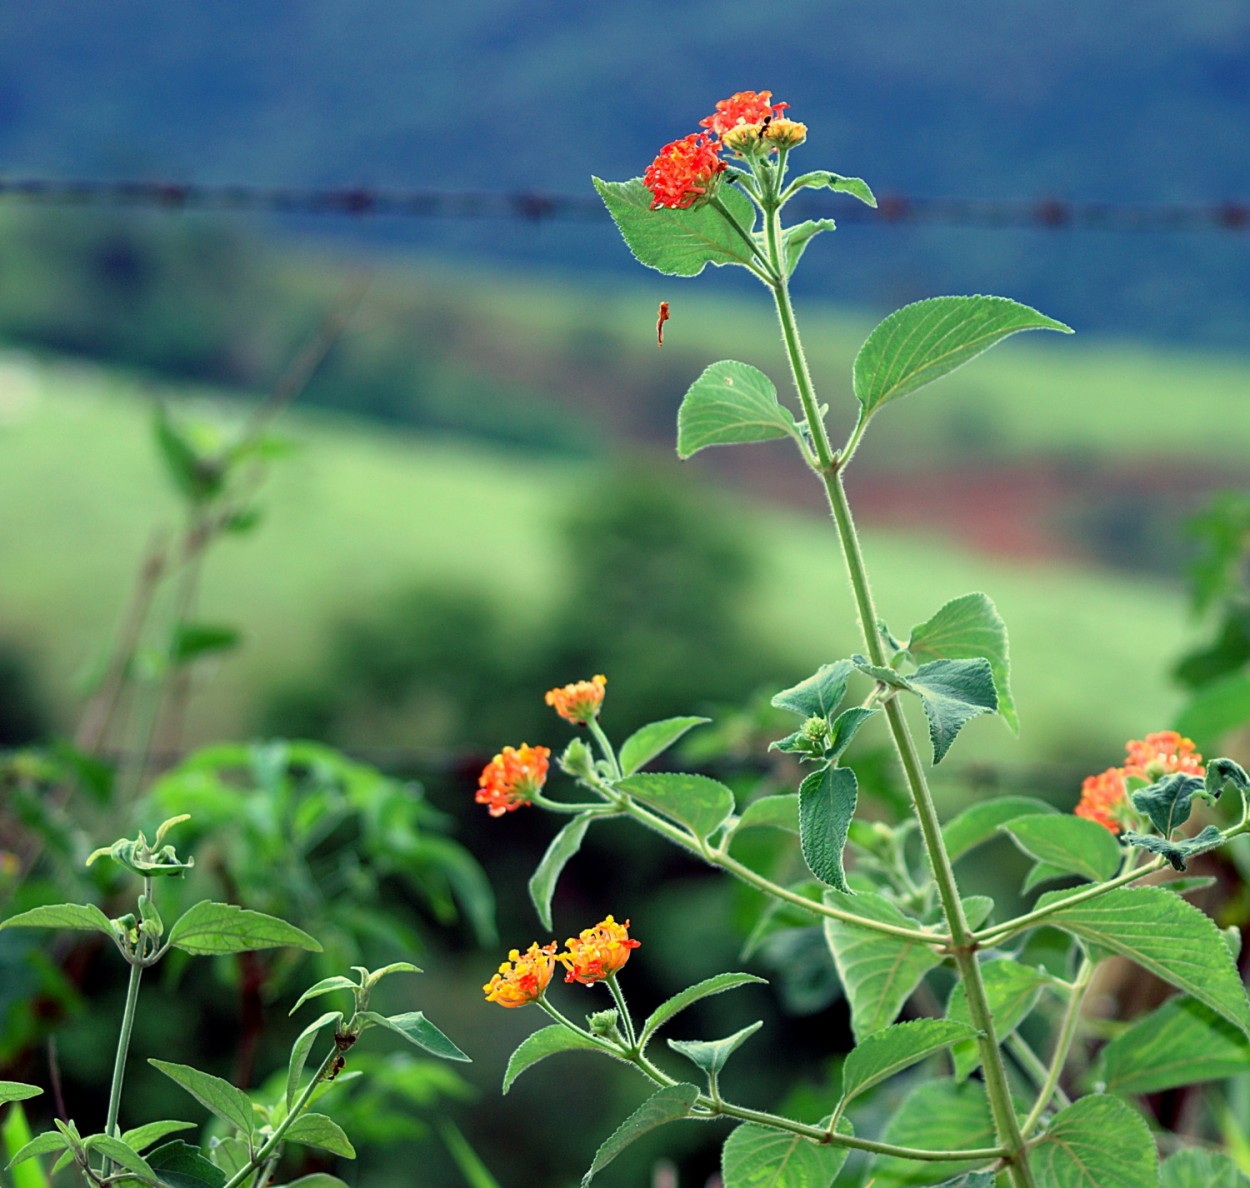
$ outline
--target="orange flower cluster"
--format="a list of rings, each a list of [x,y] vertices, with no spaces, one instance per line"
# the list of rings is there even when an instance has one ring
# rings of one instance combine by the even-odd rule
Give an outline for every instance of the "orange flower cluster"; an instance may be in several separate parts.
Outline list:
[[[1204,770],[1201,756],[1195,749],[1195,744],[1175,731],[1149,733],[1143,740],[1130,740],[1126,745],[1126,761],[1123,767],[1110,768],[1098,775],[1088,777],[1083,781],[1080,800],[1074,814],[1096,822],[1117,835],[1132,822],[1133,810],[1127,791],[1126,779],[1131,777],[1153,782],[1168,774],[1179,773],[1201,776]]]
[[[554,708],[560,716],[575,724],[585,724],[597,717],[604,698],[606,678],[603,674],[597,674],[589,681],[580,681],[548,691],[545,695],[546,704]]]
[[[486,1000],[507,1008],[516,1008],[534,1001],[546,990],[554,971],[556,943],[552,941],[549,945],[540,947],[535,941],[523,955],[516,949],[510,950],[508,961],[500,965],[498,971],[483,988]]]
[[[726,168],[725,162],[719,159],[715,145],[702,133],[693,133],[665,146],[645,172],[642,182],[652,193],[651,210],[663,207],[685,209],[713,194],[718,177]]]
[[[550,752],[547,747],[523,744],[518,748],[504,747],[482,771],[475,799],[477,803],[488,805],[491,816],[497,817],[531,803],[530,798],[542,788],[547,778]]]
[[[615,921],[612,914],[595,926],[584,930],[575,938],[566,940],[567,952],[555,956],[566,968],[566,983],[576,982],[587,985],[603,981],[617,972],[626,964],[631,950],[640,946],[640,942],[629,938],[630,920],[621,925]]]

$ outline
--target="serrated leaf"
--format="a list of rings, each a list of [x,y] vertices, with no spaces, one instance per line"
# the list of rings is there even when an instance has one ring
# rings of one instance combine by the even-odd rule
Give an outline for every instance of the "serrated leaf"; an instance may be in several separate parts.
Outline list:
[[[825,172],[825,180],[822,185],[836,192],[846,193],[873,208],[877,208],[877,202],[873,193],[869,186],[863,179],[843,176],[830,172]]]
[[[1171,773],[1145,788],[1132,792],[1131,797],[1134,806],[1148,817],[1158,832],[1165,837],[1188,820],[1192,807],[1193,796],[1209,799],[1203,778],[1182,773]]]
[[[292,1015],[308,1000],[338,990],[354,991],[360,989],[359,984],[341,975],[334,975],[321,980],[305,991],[290,1010],[288,1016]]]
[[[831,1188],[849,1153],[846,1146],[817,1143],[797,1135],[751,1123],[743,1123],[733,1130],[722,1147],[721,1164],[724,1188]],[[839,1125],[839,1133],[850,1133],[849,1123],[842,1120]]]
[[[987,961],[981,965],[982,980],[999,1041],[1010,1035],[1034,1008],[1046,978],[1044,973],[1012,959]],[[980,1063],[979,1045],[975,1042],[957,1044],[952,1051],[956,1080],[964,1080]],[[971,1015],[967,1006],[965,985],[960,981],[952,990],[947,1006],[947,1018],[972,1026]]]
[[[567,1051],[585,1051],[604,1052],[602,1046],[559,1024],[553,1024],[528,1036],[515,1050],[510,1057],[504,1076],[502,1090],[505,1096],[519,1075],[535,1064],[551,1055]]]
[[[341,1157],[351,1159],[355,1158],[355,1149],[340,1126],[327,1116],[317,1113],[312,1112],[304,1114],[293,1123],[285,1134],[285,1140],[323,1149]]]
[[[254,1107],[247,1094],[223,1079],[185,1065],[149,1058],[148,1062],[181,1087],[212,1113],[246,1135],[252,1135],[255,1126]]]
[[[1191,1148],[1172,1155],[1160,1167],[1159,1188],[1250,1188],[1250,1178],[1226,1155],[1220,1152],[1199,1148]]]
[[[660,1126],[688,1116],[699,1092],[693,1084],[680,1083],[660,1089],[635,1110],[599,1148],[590,1167],[583,1177],[581,1183],[583,1188],[626,1147],[641,1136]]]
[[[1051,913],[1043,922],[1068,932],[1093,945],[1125,956],[1202,1002],[1250,1036],[1250,1006],[1238,972],[1216,926],[1203,912],[1160,887],[1120,887],[1093,899]],[[1038,908],[1060,902],[1072,892],[1052,892],[1039,898]]]
[[[854,772],[848,768],[827,766],[810,774],[803,780],[799,790],[800,841],[803,855],[808,867],[817,878],[840,891],[849,893],[843,865],[843,854],[849,828],[856,808],[858,787]]]
[[[198,1148],[180,1140],[176,1140],[157,1149],[148,1156],[148,1163],[158,1174],[160,1182],[170,1188],[223,1188],[227,1181],[226,1173],[203,1156]]]
[[[1150,1188],[1158,1183],[1158,1162],[1154,1139],[1145,1121],[1122,1101],[1110,1096],[1088,1096],[1059,1111],[1042,1137],[1031,1149],[1030,1164],[1039,1188]]]
[[[1138,1020],[1104,1047],[1101,1056],[1101,1079],[1110,1093],[1145,1094],[1250,1072],[1250,1040],[1220,1015],[1189,996],[1179,995]]]
[[[472,1062],[469,1057],[419,1011],[384,1016],[377,1012],[366,1011],[359,1013],[358,1017],[400,1035],[411,1043],[440,1058],[463,1062]]]
[[[293,1107],[300,1080],[310,1051],[319,1031],[328,1024],[341,1025],[343,1017],[341,1012],[327,1012],[307,1026],[293,1043],[289,1060],[286,1087],[286,1102],[288,1111]]]
[[[975,1039],[976,1031],[968,1024],[950,1020],[920,1019],[890,1026],[865,1038],[847,1055],[842,1068],[842,1098],[840,1110],[855,1097],[906,1068],[945,1048],[963,1040]]]
[[[959,1084],[947,1078],[921,1082],[894,1111],[882,1136],[884,1141],[901,1146],[934,1150],[977,1149],[996,1146],[995,1130],[984,1086],[979,1080],[971,1079]],[[874,1162],[874,1170],[883,1186],[934,1184],[959,1175],[978,1168],[975,1162],[920,1163],[887,1156]]]
[[[750,264],[752,253],[735,228],[712,206],[706,205],[684,209],[662,208],[651,210],[652,193],[637,178],[624,182],[609,182],[593,177],[593,183],[633,255],[641,263],[666,275],[695,277],[708,265]],[[746,196],[731,186],[721,186],[718,197],[749,234],[754,224],[755,208]]]
[[[963,725],[978,715],[995,712],[998,704],[990,663],[982,658],[967,660],[936,660],[922,665],[909,678],[909,687],[921,696],[923,709],[928,720],[935,765],[944,757]]]
[[[919,663],[927,659],[964,659],[985,658],[990,665],[994,684],[998,697],[998,711],[1013,732],[1018,733],[1019,721],[1010,688],[1009,651],[1007,629],[992,600],[985,593],[974,592],[948,602],[926,622],[913,627],[906,651]]]
[[[1026,855],[1061,871],[1074,873],[1094,882],[1103,882],[1113,877],[1119,868],[1123,853],[1113,834],[1098,823],[1075,816],[1045,813],[1018,817],[1000,826]]]
[[[652,759],[665,751],[694,727],[709,722],[709,718],[696,716],[680,716],[650,723],[636,730],[621,746],[618,757],[623,774],[632,775]]]
[[[732,790],[720,782],[705,776],[682,773],[644,773],[628,777],[615,786],[648,807],[685,826],[699,838],[705,838],[726,821],[734,810],[734,798]]]
[[[832,724],[828,744],[826,748],[826,758],[835,763],[842,755],[862,725],[867,721],[881,712],[879,707],[851,707],[839,714]]]
[[[943,960],[933,947],[923,942],[897,937],[827,917],[823,923],[825,935],[851,1007],[852,1028],[858,1042],[891,1024],[926,973]],[[853,896],[830,890],[825,896],[826,903],[880,922],[915,928],[916,922],[907,918],[893,903],[876,894],[864,893]]]
[[[836,230],[836,222],[830,218],[823,218],[818,220],[809,220],[786,228],[783,234],[783,247],[787,274],[793,273],[804,251],[813,238],[822,232]]]
[[[541,923],[546,930],[552,928],[551,903],[557,883],[565,865],[580,849],[589,825],[593,819],[593,814],[583,813],[572,818],[553,838],[528,883],[529,896]]]
[[[104,1134],[90,1135],[82,1141],[84,1149],[91,1153],[98,1153],[119,1166],[145,1179],[150,1185],[159,1186],[159,1181],[154,1171],[146,1160],[119,1139]]]
[[[194,1124],[186,1122],[169,1120],[150,1123],[122,1132],[121,1141],[133,1149],[141,1153],[145,1147],[149,1146],[170,1134],[194,1128]]]
[[[1234,760],[1224,757],[1211,759],[1205,766],[1204,783],[1208,796],[1217,801],[1225,791],[1236,791],[1245,794],[1250,787],[1250,775]]]
[[[762,1019],[747,1026],[730,1036],[715,1041],[685,1041],[669,1039],[665,1041],[670,1048],[689,1059],[710,1078],[717,1078],[733,1053],[741,1044],[763,1026]]]
[[[1057,814],[1057,810],[1045,802],[1031,797],[1009,796],[976,804],[965,810],[948,822],[942,829],[944,842],[952,862],[956,861],[984,842],[996,836],[1001,825],[1019,816],[1042,813]]]
[[[171,946],[195,955],[215,955],[285,946],[316,952],[322,952],[321,944],[297,927],[278,918],[232,905],[202,901],[189,909],[177,920],[170,931],[168,942]]]
[[[57,1131],[49,1131],[37,1136],[19,1148],[9,1161],[6,1167],[11,1169],[23,1163],[29,1159],[65,1149],[67,1145],[67,1138]]]
[[[1222,831],[1216,826],[1207,826],[1193,837],[1170,840],[1166,838],[1126,831],[1121,836],[1122,842],[1164,857],[1176,871],[1185,871],[1188,859],[1220,847],[1227,841]]]
[[[746,806],[739,818],[736,830],[747,828],[764,827],[778,828],[797,833],[799,829],[799,800],[797,792],[767,796],[752,802]]]
[[[653,1011],[646,1021],[639,1035],[639,1045],[644,1048],[657,1030],[683,1010],[700,1000],[746,984],[767,984],[767,980],[748,973],[726,972],[701,981],[672,996]]]
[[[27,927],[95,931],[113,937],[114,930],[109,920],[99,908],[92,905],[67,903],[39,907],[20,913],[0,923],[0,930],[12,927]]]
[[[796,685],[778,693],[770,700],[772,706],[793,711],[806,719],[815,716],[830,718],[843,698],[854,665],[848,659],[821,666],[815,674]]]
[[[798,427],[791,412],[780,404],[772,381],[755,367],[734,361],[721,361],[708,366],[687,391],[678,412],[677,452],[683,460],[709,446],[760,442],[788,436],[798,439]]]
[[[43,1090],[39,1087],[28,1084],[6,1080],[0,1082],[0,1103],[25,1100],[42,1094]]]
[[[931,298],[908,305],[885,318],[871,333],[856,356],[853,367],[853,386],[865,416],[957,369],[1004,338],[1019,331],[1042,328],[1071,334],[1071,328],[1009,299],[991,296],[948,296]]]

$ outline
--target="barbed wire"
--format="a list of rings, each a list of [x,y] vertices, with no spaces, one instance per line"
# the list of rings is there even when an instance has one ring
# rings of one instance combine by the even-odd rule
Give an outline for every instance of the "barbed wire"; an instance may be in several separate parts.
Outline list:
[[[40,205],[138,208],[342,217],[508,219],[531,222],[600,220],[607,214],[598,198],[532,191],[423,190],[358,187],[336,188],[301,188],[235,184],[214,185],[184,182],[75,180],[39,178],[0,178],[0,199]],[[1243,232],[1250,228],[1250,201],[1141,204],[1082,201],[1055,198],[996,200],[923,197],[883,194],[876,209],[849,203],[837,214],[840,222],[882,226],[921,224],[1012,229],[1074,229],[1131,232]],[[816,214],[813,203],[797,200],[794,208]]]

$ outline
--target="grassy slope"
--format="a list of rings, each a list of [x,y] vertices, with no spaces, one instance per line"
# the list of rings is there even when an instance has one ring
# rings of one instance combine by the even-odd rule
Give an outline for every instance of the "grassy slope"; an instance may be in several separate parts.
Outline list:
[[[318,650],[326,620],[409,579],[445,578],[467,586],[485,583],[515,613],[519,629],[558,576],[550,524],[556,509],[594,488],[587,463],[534,463],[507,453],[368,428],[344,419],[300,416],[287,426],[301,447],[276,473],[266,498],[269,513],[256,533],[224,544],[209,567],[203,618],[242,624],[247,636],[246,652],[223,667],[201,696],[199,727],[206,736],[240,729],[258,689]],[[67,707],[71,679],[116,619],[134,567],[154,524],[172,524],[176,509],[149,448],[143,388],[114,374],[9,359],[0,374],[0,631],[24,637],[45,659],[59,704]],[[1017,697],[1026,728],[1019,756],[1100,754],[1121,739],[1164,724],[1174,700],[1161,670],[1180,647],[1184,626],[1180,597],[1141,583],[1074,570],[996,565],[927,542],[872,534],[866,544],[882,612],[898,633],[927,616],[945,599],[975,588],[993,594],[1011,628]],[[756,608],[793,658],[794,674],[855,647],[854,622],[829,531],[819,520],[742,505],[727,496],[726,509],[768,558]],[[962,758],[1002,756],[1011,744],[1000,724],[973,724]]]

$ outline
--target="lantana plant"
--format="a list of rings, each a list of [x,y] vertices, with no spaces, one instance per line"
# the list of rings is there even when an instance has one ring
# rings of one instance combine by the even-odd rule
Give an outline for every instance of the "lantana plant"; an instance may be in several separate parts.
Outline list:
[[[658,1031],[698,999],[762,980],[751,973],[715,972],[634,1021],[617,978],[636,943],[612,915],[574,938],[513,951],[484,989],[488,1001],[510,1008],[536,1005],[554,1021],[523,1042],[510,1059],[503,1086],[554,1052],[592,1050],[633,1065],[654,1092],[598,1150],[584,1184],[640,1133],[679,1119],[729,1122],[721,1163],[725,1188],[808,1188],[840,1182],[848,1152],[862,1152],[854,1183],[1075,1188],[1181,1188],[1250,1182],[1227,1153],[1178,1143],[1142,1110],[1142,1095],[1250,1069],[1250,1004],[1235,962],[1239,939],[1184,898],[1201,880],[1172,876],[1200,853],[1243,841],[1250,828],[1247,772],[1230,757],[1204,762],[1189,740],[1165,730],[1128,744],[1125,762],[1085,781],[1075,813],[1020,795],[979,802],[943,824],[903,705],[920,703],[935,764],[942,762],[967,722],[994,713],[1016,730],[1005,626],[989,596],[976,591],[950,601],[900,639],[880,618],[842,479],[871,421],[883,410],[1021,330],[1071,331],[1060,322],[1002,296],[938,296],[893,312],[867,337],[852,366],[853,421],[840,448],[806,362],[788,282],[813,237],[835,228],[830,217],[787,224],[782,217],[793,197],[812,190],[876,204],[865,181],[821,169],[790,176],[790,154],[806,143],[809,130],[766,90],[723,99],[695,129],[665,146],[639,180],[594,183],[635,258],[668,276],[695,276],[708,265],[743,267],[761,282],[774,302],[797,409],[789,408],[765,373],[738,361],[713,362],[689,388],[677,413],[677,452],[684,459],[705,448],[789,438],[827,497],[862,637],[862,652],[819,664],[809,678],[773,697],[773,705],[796,716],[793,731],[771,744],[807,769],[796,791],[739,803],[730,787],[702,774],[643,770],[705,718],[681,717],[651,723],[617,744],[603,725],[605,677],[549,691],[546,702],[578,732],[557,761],[579,794],[558,800],[547,793],[548,747],[506,747],[484,771],[477,797],[496,817],[533,805],[572,817],[552,840],[528,887],[542,928],[552,929],[552,898],[560,873],[596,821],[626,816],[766,895],[776,912],[820,928],[848,1001],[855,1041],[820,1117],[796,1118],[732,1100],[721,1089],[726,1062],[760,1023],[723,1038],[667,1042],[685,1063],[672,1070],[649,1049]],[[1081,1010],[1098,966],[1112,956],[1128,959],[1180,992],[1152,1014],[1127,1026],[1088,1028]],[[1002,918],[991,899],[961,893],[956,866],[1001,832],[1035,861],[1022,892],[1062,879],[1021,914]],[[846,754],[860,729],[887,734],[910,795],[910,817],[895,828],[856,820],[860,784]],[[802,879],[775,878],[735,853],[736,838],[762,826],[792,831],[808,871]],[[613,1004],[577,1024],[548,1000],[558,966],[573,982],[605,983]],[[911,1087],[879,1133],[860,1134],[876,1087],[902,1073]],[[1035,1050],[1037,1028],[1021,1028],[1035,1014],[1053,1021],[1044,1049]],[[1033,947],[1038,929],[1059,930],[1063,951]],[[1207,822],[1196,833],[1188,822],[1197,804]],[[922,860],[902,840],[918,832]]]

